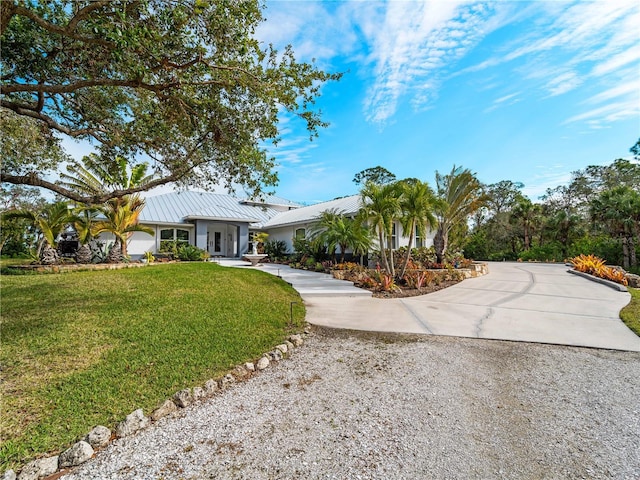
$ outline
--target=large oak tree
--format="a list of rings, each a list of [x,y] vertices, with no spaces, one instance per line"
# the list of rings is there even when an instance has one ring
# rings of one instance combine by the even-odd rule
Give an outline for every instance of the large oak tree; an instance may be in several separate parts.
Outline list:
[[[132,164],[149,161],[156,179],[145,185],[92,196],[84,195],[46,180],[45,171],[27,156],[17,156],[2,166],[1,182],[44,187],[79,202],[94,203],[173,182],[202,187],[240,185],[256,194],[265,187],[275,185],[274,161],[265,150],[268,141],[278,142],[278,118],[283,112],[300,117],[313,138],[324,124],[314,104],[325,81],[339,78],[339,74],[327,74],[310,64],[297,62],[290,47],[280,52],[260,43],[253,33],[263,18],[259,0],[3,0],[0,21],[1,63],[2,71],[0,103],[1,120],[20,118],[30,127],[35,122],[49,141],[51,132],[93,142],[106,168],[119,168],[112,162],[121,155]]]

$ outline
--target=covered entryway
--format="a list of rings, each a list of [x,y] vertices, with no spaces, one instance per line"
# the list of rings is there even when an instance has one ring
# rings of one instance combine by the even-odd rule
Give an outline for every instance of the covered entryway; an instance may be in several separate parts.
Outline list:
[[[207,251],[211,256],[224,257],[235,257],[238,252],[238,245],[237,226],[226,224],[212,224],[208,227],[207,234]]]

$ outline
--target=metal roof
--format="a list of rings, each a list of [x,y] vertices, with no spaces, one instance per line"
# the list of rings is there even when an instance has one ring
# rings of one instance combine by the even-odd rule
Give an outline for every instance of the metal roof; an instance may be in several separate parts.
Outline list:
[[[240,203],[240,200],[230,195],[216,194],[204,192],[180,191],[145,198],[146,205],[142,211],[139,219],[141,223],[183,223],[187,220],[202,219],[211,220],[245,222],[251,223],[257,228],[278,213],[274,209]]]
[[[286,207],[293,208],[297,208],[302,206],[301,204],[273,195],[267,195],[263,198],[246,198],[241,201],[240,199],[241,203],[257,205],[276,206]]]
[[[353,195],[313,205],[279,213],[264,224],[263,227],[268,228],[278,227],[287,225],[307,223],[316,219],[322,212],[333,209],[337,210],[338,213],[351,214],[356,214],[362,206],[360,195]]]

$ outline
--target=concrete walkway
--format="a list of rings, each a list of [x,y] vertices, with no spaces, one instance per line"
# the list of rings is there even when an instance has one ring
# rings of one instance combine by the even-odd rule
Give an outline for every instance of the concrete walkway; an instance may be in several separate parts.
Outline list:
[[[347,282],[336,280],[328,275],[292,269],[286,266],[267,264],[256,267],[269,273],[278,274],[300,292],[307,309],[307,321],[313,324],[337,328],[387,332],[427,334],[544,343],[634,351],[640,351],[640,339],[619,318],[619,311],[629,303],[631,295],[569,273],[567,266],[552,264],[489,263],[489,275],[464,281],[446,289],[426,295],[401,299],[379,299]]]

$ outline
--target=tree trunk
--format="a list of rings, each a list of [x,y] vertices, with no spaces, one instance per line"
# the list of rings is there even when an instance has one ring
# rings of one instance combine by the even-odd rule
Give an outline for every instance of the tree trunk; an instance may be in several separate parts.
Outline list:
[[[434,247],[436,255],[436,262],[442,264],[444,259],[444,256],[446,252],[448,240],[447,235],[442,227],[438,227],[438,229],[434,238]]]
[[[624,235],[622,238],[623,261],[623,267],[624,269],[628,269],[630,265],[630,254],[628,242],[628,238]]]
[[[635,245],[634,238],[632,235],[628,237],[628,244],[630,260],[630,266],[632,267],[636,267],[637,265],[637,261],[636,250]]]
[[[87,243],[80,246],[76,252],[76,262],[79,264],[87,264],[91,263],[93,255],[90,247]]]
[[[408,263],[410,260],[411,256],[411,252],[413,240],[414,234],[410,235],[407,249],[407,253],[405,259],[399,278],[402,279],[405,275]],[[416,225],[412,224],[411,232],[415,232],[415,226]]]
[[[40,258],[42,265],[54,265],[59,263],[59,255],[56,249],[54,248],[46,242],[45,243],[42,249]]]
[[[117,239],[116,239],[109,252],[107,256],[106,263],[122,263],[122,251],[121,242]]]
[[[390,272],[390,270],[386,253],[384,245],[384,235],[383,228],[378,227],[379,234],[379,238],[380,256],[382,257],[383,263],[383,268],[388,272]]]

